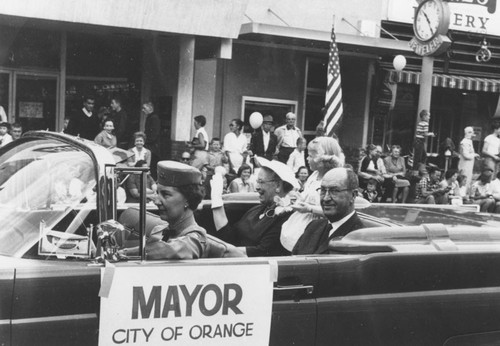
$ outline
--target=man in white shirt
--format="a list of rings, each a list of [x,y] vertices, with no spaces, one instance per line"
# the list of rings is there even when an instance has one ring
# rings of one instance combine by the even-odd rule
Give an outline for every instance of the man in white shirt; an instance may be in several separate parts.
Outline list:
[[[277,128],[275,131],[275,133],[278,138],[278,145],[279,151],[278,156],[278,160],[286,164],[290,155],[295,149],[297,145],[297,138],[303,137],[300,129],[295,126],[296,122],[296,116],[293,112],[286,113],[286,124]]]
[[[344,236],[353,231],[364,227],[354,208],[354,203],[357,195],[358,183],[358,178],[356,173],[350,169],[341,167],[332,169],[324,175],[319,191],[321,207],[326,218],[317,219],[310,222],[292,250],[292,254],[328,254],[328,245],[331,239]]]

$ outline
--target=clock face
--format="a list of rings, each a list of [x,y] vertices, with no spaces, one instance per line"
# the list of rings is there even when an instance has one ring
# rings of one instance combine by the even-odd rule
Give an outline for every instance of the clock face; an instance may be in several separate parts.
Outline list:
[[[428,0],[421,4],[421,6],[419,7],[415,16],[414,26],[415,36],[422,41],[426,41],[430,40],[435,37],[438,33],[439,28],[443,14],[442,8],[439,3],[435,0]]]

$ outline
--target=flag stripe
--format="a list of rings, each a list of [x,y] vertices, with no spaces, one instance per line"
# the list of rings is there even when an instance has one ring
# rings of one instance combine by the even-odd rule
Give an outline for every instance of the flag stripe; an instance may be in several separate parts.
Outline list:
[[[327,87],[325,101],[324,128],[327,136],[332,136],[334,132],[333,129],[341,117],[343,112],[342,99],[341,80],[338,48],[336,42],[334,28],[332,27],[328,66],[327,71]]]

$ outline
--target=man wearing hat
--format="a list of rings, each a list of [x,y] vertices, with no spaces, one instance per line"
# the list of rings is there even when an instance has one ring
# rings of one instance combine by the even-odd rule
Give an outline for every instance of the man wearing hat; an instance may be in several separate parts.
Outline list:
[[[10,124],[7,122],[1,122],[0,125],[0,147],[2,147],[8,143],[12,142],[13,140],[12,136],[9,134],[8,133],[9,127],[10,129]]]
[[[188,165],[173,161],[160,161],[157,165],[158,182],[157,187],[158,195],[155,200],[161,219],[167,221],[168,225],[158,225],[151,231],[146,244],[146,258],[150,260],[163,259],[195,259],[207,256],[207,248],[206,231],[195,222],[194,212],[204,196],[204,192],[201,182],[202,176],[200,170]],[[122,249],[122,255],[138,255],[138,248]]]
[[[263,123],[260,131],[254,132],[251,138],[250,145],[251,156],[256,155],[260,157],[264,157],[269,160],[272,160],[274,155],[276,154],[276,149],[278,141],[277,136],[273,133],[271,131],[273,124],[273,118],[270,114],[263,117]]]

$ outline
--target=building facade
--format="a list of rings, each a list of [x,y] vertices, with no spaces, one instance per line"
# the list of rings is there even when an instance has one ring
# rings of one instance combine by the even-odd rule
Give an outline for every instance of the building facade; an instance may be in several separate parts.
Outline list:
[[[231,119],[238,118],[246,120],[253,111],[274,115],[277,126],[284,122],[284,116],[289,110],[298,114],[298,124],[308,137],[313,137],[315,129],[321,119],[326,87],[326,70],[331,27],[335,27],[340,54],[344,110],[337,134],[351,162],[356,163],[357,149],[371,142],[384,145],[401,144],[405,153],[410,152],[417,110],[419,73],[422,60],[407,46],[412,34],[411,25],[416,4],[414,0],[334,0],[293,1],[287,0],[200,0],[187,2],[179,0],[110,0],[105,2],[93,0],[67,2],[62,0],[4,0],[0,4],[0,103],[5,109],[11,122],[21,122],[25,130],[40,129],[61,130],[65,118],[81,107],[83,94],[96,95],[96,112],[107,112],[111,97],[120,95],[135,129],[142,128],[140,104],[152,100],[161,119],[162,158],[175,158],[194,133],[193,118],[201,113],[208,119],[206,128],[210,137],[224,137]],[[498,62],[496,32],[487,25],[496,22],[496,8],[456,2],[451,34],[457,38],[446,56],[436,58],[435,68],[436,78],[432,99],[433,127],[439,136],[429,145],[430,151],[438,153],[445,136],[459,142],[463,126],[476,126],[480,139],[489,133],[488,125],[496,110],[498,91],[496,79]],[[493,57],[487,62],[476,62],[474,53],[483,37],[487,39]],[[404,55],[408,63],[403,71],[394,71],[392,60],[397,55]],[[476,7],[487,12],[489,17],[479,12],[473,19],[469,17]]]

